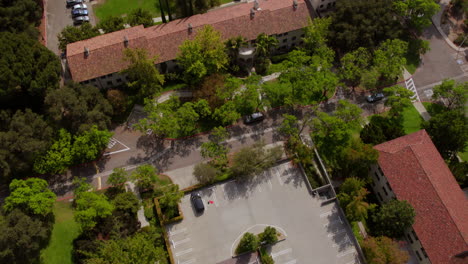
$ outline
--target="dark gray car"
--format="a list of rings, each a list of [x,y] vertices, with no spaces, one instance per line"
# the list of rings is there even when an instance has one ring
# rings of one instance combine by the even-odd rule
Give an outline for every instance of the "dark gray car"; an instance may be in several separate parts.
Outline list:
[[[198,213],[202,213],[205,209],[203,202],[199,193],[192,193],[190,198],[195,209]]]
[[[246,124],[250,124],[258,122],[264,120],[265,116],[263,113],[259,112],[255,112],[255,113],[248,115],[244,117],[244,123]]]
[[[74,20],[74,24],[77,25],[87,22],[89,22],[90,21],[88,16],[78,16],[80,17],[75,17]]]
[[[66,3],[67,7],[71,7],[78,4],[81,4],[85,1],[81,0],[66,0]]]
[[[367,102],[371,103],[379,101],[383,99],[384,99],[384,94],[382,93],[375,93],[377,94],[373,94],[366,97]]]

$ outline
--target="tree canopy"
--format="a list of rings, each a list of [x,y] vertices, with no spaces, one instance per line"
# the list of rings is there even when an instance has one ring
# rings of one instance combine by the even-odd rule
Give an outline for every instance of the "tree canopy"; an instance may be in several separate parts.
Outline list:
[[[372,220],[374,225],[373,232],[378,235],[382,236],[386,236],[394,238],[398,238],[404,235],[405,231],[414,224],[415,212],[413,207],[406,201],[402,201],[394,199],[389,202],[382,205],[376,213],[372,215]]]
[[[29,37],[24,34],[15,34],[7,32],[0,32],[0,48],[2,51],[0,54],[0,84],[0,109],[16,109],[31,108],[37,111],[42,107],[44,97],[49,90],[54,90],[58,88],[59,76],[61,69],[60,62],[57,56],[50,51],[36,40]],[[18,1],[23,3],[26,1]]]
[[[231,170],[236,177],[243,178],[249,178],[254,176],[258,174],[267,168],[271,167],[282,155],[282,148],[281,146],[268,149],[265,148],[265,142],[259,141],[254,144],[254,145],[240,149],[234,156],[232,161]]]
[[[148,189],[153,187],[153,186],[158,180],[157,169],[151,165],[147,164],[137,167],[135,171],[131,173],[130,179],[135,182],[137,187],[138,187],[142,190]]]
[[[386,264],[388,263],[401,264],[407,263],[409,257],[408,253],[400,249],[398,242],[384,236],[379,237],[369,237],[362,242],[361,246],[368,264]]]
[[[431,0],[395,0],[393,3],[393,7],[396,12],[407,22],[408,26],[413,28],[420,32],[426,27],[432,24],[431,18],[439,11],[440,7],[435,1]]]
[[[466,102],[468,98],[468,82],[460,83],[456,83],[455,80],[445,79],[440,85],[436,85],[433,89],[434,94],[433,94],[432,98],[436,100],[442,100],[447,108],[454,110],[458,109],[463,110],[465,106]]]
[[[101,29],[106,33],[110,33],[116,31],[121,30],[125,28],[124,26],[125,22],[124,18],[116,16],[110,16],[106,18],[105,18],[100,21],[96,27]]]
[[[98,222],[111,215],[114,207],[107,199],[103,194],[99,194],[92,192],[82,192],[76,195],[75,201],[76,207],[74,216],[75,220],[80,226],[82,230],[89,230],[95,227]]]
[[[90,23],[84,23],[78,27],[72,26],[66,26],[57,36],[59,44],[58,48],[63,51],[65,51],[68,44],[82,40],[84,40],[100,35],[99,31],[97,27],[93,27]]]
[[[177,56],[177,62],[184,70],[184,78],[187,83],[194,84],[200,82],[204,76],[219,72],[227,67],[228,57],[225,51],[225,46],[221,38],[221,34],[214,29],[211,25],[206,25],[200,30],[196,32],[196,37],[192,40],[185,40],[181,46],[179,46],[179,53]]]
[[[13,1],[2,1],[0,5],[0,31],[8,31],[17,33],[32,29],[34,27],[38,26],[43,12],[39,1],[31,0],[17,0]]]
[[[143,25],[144,27],[148,27],[153,25],[154,24],[153,19],[151,13],[147,10],[141,8],[137,8],[130,12],[130,13],[127,18],[127,23],[133,26]]]
[[[26,180],[19,180],[15,179],[9,184],[10,194],[5,200],[4,208],[6,212],[12,212],[16,207],[31,215],[37,215],[46,216],[52,212],[53,205],[56,199],[56,195],[52,191],[48,189],[48,184],[45,180],[37,178],[30,178]]]

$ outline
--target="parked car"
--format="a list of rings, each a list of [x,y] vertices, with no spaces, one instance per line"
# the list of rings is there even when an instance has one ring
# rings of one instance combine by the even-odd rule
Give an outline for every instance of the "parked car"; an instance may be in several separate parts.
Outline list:
[[[73,9],[71,13],[72,13],[72,17],[74,18],[75,17],[84,16],[88,16],[88,10],[86,9]]]
[[[78,4],[73,6],[73,10],[78,9],[87,9],[87,5],[82,3],[80,4]]]
[[[255,112],[255,113],[248,115],[244,117],[244,123],[246,124],[250,124],[262,121],[263,119],[264,121],[265,115],[263,113],[259,112]]]
[[[81,24],[85,22],[89,22],[90,21],[88,16],[78,16],[80,17],[75,17],[74,20],[74,24],[77,25]]]
[[[383,99],[384,99],[384,94],[382,93],[377,93],[370,95],[366,97],[367,102],[371,103],[379,101]]]
[[[66,5],[67,7],[71,7],[78,4],[83,4],[83,0],[66,0]]]
[[[200,213],[204,211],[205,209],[203,202],[199,193],[192,193],[190,198],[194,207],[196,211]]]

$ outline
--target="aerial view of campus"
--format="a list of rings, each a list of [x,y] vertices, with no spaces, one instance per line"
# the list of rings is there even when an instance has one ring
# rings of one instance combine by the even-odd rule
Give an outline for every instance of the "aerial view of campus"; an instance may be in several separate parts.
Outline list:
[[[468,264],[468,19],[468,0],[0,0],[0,264]]]

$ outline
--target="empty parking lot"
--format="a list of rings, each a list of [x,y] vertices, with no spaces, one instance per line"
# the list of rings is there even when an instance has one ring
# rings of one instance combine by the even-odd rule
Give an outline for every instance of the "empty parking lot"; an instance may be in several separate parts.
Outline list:
[[[190,195],[186,195],[182,200],[181,206],[184,216],[183,221],[166,226],[169,236],[174,257],[178,264],[192,264],[196,263],[215,264],[231,258],[237,242],[245,231],[257,233],[270,224],[285,233],[287,238],[273,246],[270,253],[277,264],[312,263],[336,263],[340,264],[359,263],[357,252],[352,240],[352,232],[346,228],[334,202],[321,207],[321,200],[310,195],[304,181],[300,171],[288,162],[272,168],[257,177],[254,182],[242,183],[232,181],[203,189],[199,191],[205,204],[205,212],[199,215],[193,210],[190,201]]]

